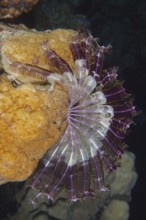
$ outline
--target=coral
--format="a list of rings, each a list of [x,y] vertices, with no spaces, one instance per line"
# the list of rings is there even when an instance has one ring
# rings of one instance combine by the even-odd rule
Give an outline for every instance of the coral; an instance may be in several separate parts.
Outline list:
[[[129,215],[128,212],[129,211],[128,204],[131,198],[131,191],[137,178],[137,175],[135,171],[135,159],[134,155],[130,152],[126,151],[122,157],[121,162],[122,166],[117,169],[117,171],[112,174],[107,176],[106,180],[111,186],[111,190],[107,191],[101,195],[97,194],[94,198],[89,198],[83,202],[78,202],[71,204],[66,202],[67,196],[64,189],[59,194],[55,203],[51,204],[46,197],[40,199],[35,210],[31,206],[26,204],[26,201],[22,199],[26,193],[26,189],[24,186],[21,192],[16,196],[17,203],[21,205],[18,211],[14,216],[9,218],[9,220],[14,220],[19,219],[24,220],[41,219],[45,219],[46,215],[48,219],[52,219],[67,220],[71,218],[74,220],[81,220],[79,219],[90,220],[92,219],[97,220],[109,220],[114,218],[117,220],[124,220]],[[120,175],[120,181],[117,180]],[[129,184],[132,180],[133,178],[133,183]],[[116,190],[113,190],[115,186]],[[123,194],[121,196],[121,190]]]
[[[100,220],[128,220],[129,218],[129,208],[128,203],[124,201],[120,201],[115,199],[116,200],[114,200],[108,205],[106,209],[103,213]]]
[[[10,181],[21,181],[27,179],[28,177],[34,170],[37,165],[38,161],[43,155],[49,147],[53,145],[60,137],[64,132],[67,122],[63,121],[67,111],[68,101],[68,96],[66,92],[60,84],[56,84],[52,93],[48,94],[47,89],[42,90],[38,89],[33,86],[29,84],[25,84],[17,87],[18,88],[13,87],[12,85],[5,76],[1,76],[0,79],[0,129],[1,127],[0,137],[1,141],[0,142],[0,184]]]
[[[137,173],[135,171],[134,166],[135,160],[135,156],[134,154],[130,152],[126,152],[123,156],[122,161],[122,166],[119,168],[118,169],[115,178],[114,183],[111,184],[111,196],[116,195],[127,195],[127,196],[131,194],[131,187],[132,189],[135,184],[137,179]],[[125,166],[123,165],[126,164]]]
[[[24,1],[18,0],[1,0],[0,3],[0,18],[2,19],[9,18],[13,18],[19,16],[21,13],[30,11],[34,5],[39,1],[37,0],[22,0]]]

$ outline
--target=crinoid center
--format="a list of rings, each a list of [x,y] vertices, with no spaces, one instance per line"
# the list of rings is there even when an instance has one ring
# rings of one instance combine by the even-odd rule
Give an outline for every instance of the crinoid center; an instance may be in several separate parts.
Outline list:
[[[21,85],[15,88],[8,80],[4,74],[0,78],[0,129],[1,127],[0,137],[1,141],[0,142],[0,184],[5,183],[11,181],[21,181],[27,179],[29,175],[33,172],[36,167],[39,160],[50,147],[56,143],[63,134],[67,125],[65,118],[67,113],[68,105],[68,95],[65,89],[59,84],[55,84],[54,89],[50,94],[47,89],[41,90],[30,84]]]
[[[94,157],[98,154],[100,155],[104,154],[102,140],[104,139],[111,124],[114,113],[113,107],[108,104],[105,96],[103,92],[98,88],[97,83],[94,77],[90,75],[88,69],[85,68],[85,60],[76,60],[76,69],[74,73],[69,72],[65,72],[62,76],[57,74],[51,74],[49,78],[50,82],[59,80],[69,93],[70,103],[67,116],[67,121],[68,125],[62,142],[59,148],[58,157],[56,153],[56,157],[60,158],[60,151],[64,152],[65,149],[64,158],[64,162],[71,167],[78,163],[85,162],[89,161],[89,159]],[[53,150],[50,149],[50,155],[53,154]]]

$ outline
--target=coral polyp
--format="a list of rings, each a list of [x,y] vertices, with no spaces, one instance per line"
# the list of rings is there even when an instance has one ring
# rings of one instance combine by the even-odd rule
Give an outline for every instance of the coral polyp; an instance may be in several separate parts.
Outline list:
[[[8,18],[12,18],[16,17],[20,15],[24,12],[26,12],[30,11],[35,4],[37,4],[38,0],[1,0],[0,3],[0,18],[3,19]]]
[[[40,162],[32,178],[30,185],[35,191],[35,195],[32,200],[34,204],[40,196],[45,195],[53,201],[58,193],[62,188],[66,188],[69,196],[69,201],[74,201],[94,195],[99,192],[103,192],[109,189],[105,180],[107,171],[114,171],[118,165],[119,159],[124,151],[125,145],[123,142],[126,132],[130,125],[135,114],[135,110],[131,96],[126,93],[121,82],[117,79],[116,68],[103,69],[103,63],[104,55],[110,50],[110,46],[99,46],[96,40],[89,34],[79,33],[72,38],[69,49],[71,52],[75,68],[73,69],[55,52],[48,46],[47,42],[43,42],[42,47],[43,53],[47,55],[48,61],[57,67],[58,73],[52,73],[47,77],[48,82],[52,84],[52,90],[55,83],[58,82],[66,89],[69,95],[69,104],[68,111],[64,120],[67,122],[67,127],[65,132],[57,143],[49,149]]]

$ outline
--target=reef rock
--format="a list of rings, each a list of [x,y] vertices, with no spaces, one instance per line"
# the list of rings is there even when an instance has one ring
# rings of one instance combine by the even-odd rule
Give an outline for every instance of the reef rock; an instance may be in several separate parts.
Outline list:
[[[34,170],[39,160],[47,150],[51,146],[57,141],[64,132],[67,123],[63,121],[66,114],[68,103],[68,95],[65,90],[61,85],[57,84],[55,86],[53,92],[49,93],[48,92],[47,88],[42,90],[37,88],[34,86],[29,84],[25,84],[21,85],[16,88],[12,86],[11,82],[3,75],[0,78],[0,129],[1,127],[0,137],[1,141],[0,142],[0,184],[5,183],[9,181],[21,181],[26,179]]]

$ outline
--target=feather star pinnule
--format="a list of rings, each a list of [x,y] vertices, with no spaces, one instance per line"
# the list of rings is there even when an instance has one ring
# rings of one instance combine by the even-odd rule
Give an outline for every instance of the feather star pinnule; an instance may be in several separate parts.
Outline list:
[[[117,79],[116,68],[103,69],[103,59],[105,54],[110,50],[110,46],[99,46],[94,38],[89,34],[78,33],[72,40],[70,47],[76,68],[73,72],[67,63],[52,50],[48,47],[46,42],[43,43],[42,47],[50,62],[56,65],[62,74],[52,73],[48,76],[48,81],[52,83],[59,81],[67,90],[69,94],[70,103],[66,117],[68,125],[64,134],[56,145],[49,149],[40,162],[31,180],[30,186],[35,191],[34,195],[31,199],[32,204],[35,204],[42,195],[46,195],[49,199],[54,200],[58,192],[64,187],[67,189],[70,201],[75,201],[86,198],[100,192],[104,192],[109,189],[105,180],[106,172],[115,170],[118,165],[118,161],[124,151],[125,144],[122,142],[135,114],[135,110],[131,96],[126,93],[121,82]]]

